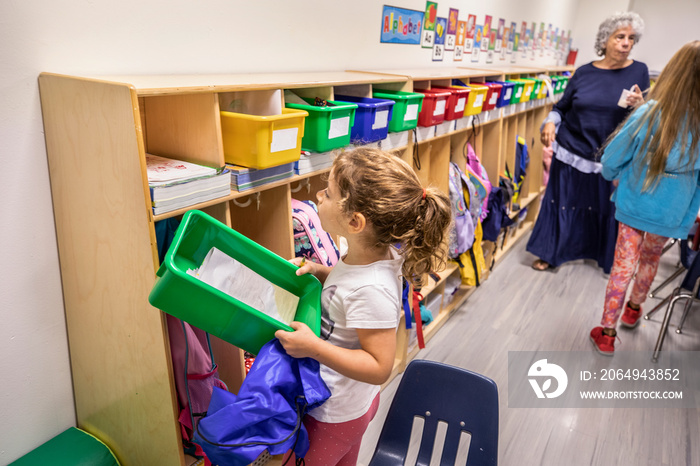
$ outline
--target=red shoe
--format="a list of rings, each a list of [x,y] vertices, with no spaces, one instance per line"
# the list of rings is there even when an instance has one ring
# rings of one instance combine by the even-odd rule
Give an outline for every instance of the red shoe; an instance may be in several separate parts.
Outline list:
[[[641,319],[642,313],[641,305],[637,310],[630,307],[628,302],[622,315],[620,321],[621,325],[630,328],[635,328],[639,323]]]
[[[603,327],[596,327],[590,331],[590,338],[594,345],[596,350],[601,354],[608,356],[613,356],[614,352],[615,337],[606,335],[603,332]]]

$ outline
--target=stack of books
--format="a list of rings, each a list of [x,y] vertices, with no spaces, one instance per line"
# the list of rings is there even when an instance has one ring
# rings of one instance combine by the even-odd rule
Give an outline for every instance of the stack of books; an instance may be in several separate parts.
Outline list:
[[[302,151],[300,158],[297,162],[294,162],[295,166],[294,167],[295,171],[298,175],[302,175],[325,169],[332,166],[336,151],[334,151],[319,153],[306,151]]]
[[[263,169],[255,169],[235,165],[227,164],[226,167],[231,174],[231,189],[241,192],[263,185],[288,178],[294,175],[294,161],[290,163]]]
[[[183,161],[150,154],[146,154],[147,171],[153,214],[158,215],[207,201],[230,195],[230,175],[228,170],[224,168],[218,169]]]

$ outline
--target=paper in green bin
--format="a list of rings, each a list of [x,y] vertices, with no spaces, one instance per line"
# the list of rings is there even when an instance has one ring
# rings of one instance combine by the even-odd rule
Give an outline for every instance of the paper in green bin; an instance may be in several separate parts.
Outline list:
[[[209,251],[199,268],[187,270],[187,273],[210,285],[261,312],[279,321],[289,325],[294,319],[299,301],[299,297],[276,285],[213,246]]]

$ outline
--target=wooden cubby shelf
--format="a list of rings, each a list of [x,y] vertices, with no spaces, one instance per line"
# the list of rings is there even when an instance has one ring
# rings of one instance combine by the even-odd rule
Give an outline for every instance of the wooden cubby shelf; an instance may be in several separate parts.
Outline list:
[[[42,72],[39,82],[54,209],[78,425],[108,443],[123,465],[189,464],[182,450],[177,403],[165,316],[147,302],[159,266],[155,222],[183,215],[189,209],[200,209],[286,259],[294,257],[290,199],[315,199],[316,191],[323,188],[327,169],[285,180],[157,216],[152,213],[146,170],[146,152],[217,167],[225,165],[220,113],[239,97],[253,98],[261,92],[293,90],[296,94],[332,99],[336,93],[371,98],[373,88],[409,91],[434,85],[448,86],[454,78],[466,83],[559,73],[570,69],[494,68],[464,68],[337,71],[328,72],[150,76],[70,76]],[[471,142],[495,185],[506,164],[513,168],[516,134],[534,142],[521,200],[528,209],[526,218],[494,255],[498,259],[512,242],[525,235],[536,218],[542,191],[541,146],[537,135],[540,123],[551,107],[551,102],[541,102],[508,111],[494,111],[473,122],[464,121],[399,134],[378,144],[413,165],[415,151],[422,167],[414,166],[421,182],[448,192],[449,161],[464,165],[464,146]],[[460,274],[453,263],[422,289],[425,297],[440,296],[440,307],[424,334],[428,342],[475,289],[461,286],[448,302],[443,298],[448,277]],[[212,345],[220,376],[235,393],[245,374],[242,350],[213,337]],[[417,351],[403,322],[397,332],[397,353],[392,377],[400,373]]]

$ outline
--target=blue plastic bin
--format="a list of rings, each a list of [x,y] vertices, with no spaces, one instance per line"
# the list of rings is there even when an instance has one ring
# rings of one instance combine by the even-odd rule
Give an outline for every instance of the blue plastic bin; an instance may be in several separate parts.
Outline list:
[[[496,107],[499,108],[509,105],[511,103],[511,99],[515,83],[511,82],[497,81],[489,81],[498,84],[502,85],[501,91],[496,104]]]
[[[356,111],[354,124],[351,129],[351,142],[354,144],[361,144],[375,142],[386,138],[388,133],[389,123],[392,117],[394,102],[393,100],[343,95],[335,94],[335,101],[353,103],[358,106]]]

